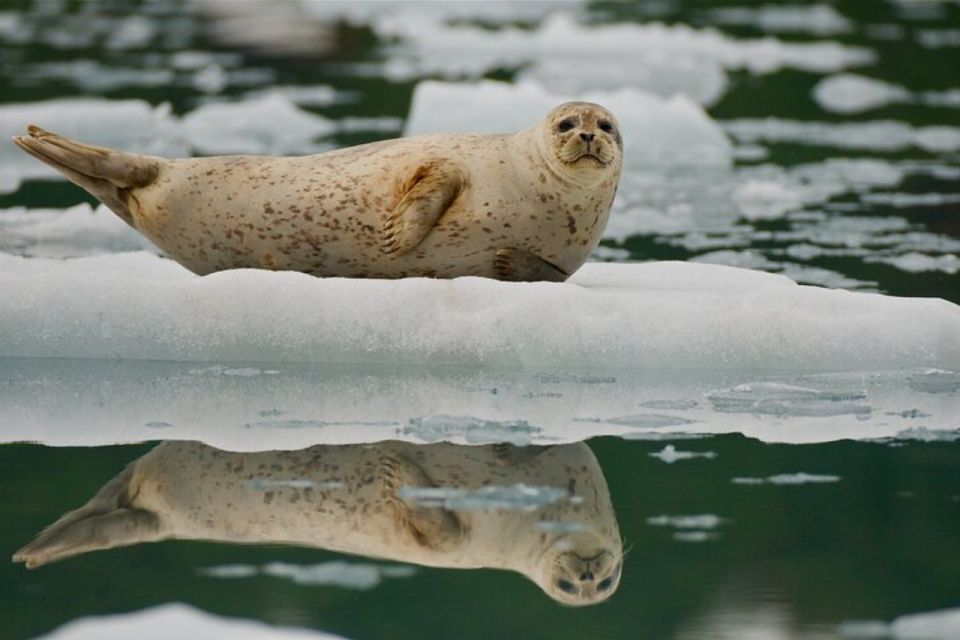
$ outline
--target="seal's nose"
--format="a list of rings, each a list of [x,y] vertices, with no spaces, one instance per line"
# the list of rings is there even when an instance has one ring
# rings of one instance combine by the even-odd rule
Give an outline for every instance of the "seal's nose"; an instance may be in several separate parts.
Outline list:
[[[592,141],[595,137],[595,133],[589,133],[581,132],[579,135],[581,139],[588,142]]]
[[[582,573],[581,573],[579,577],[579,580],[583,582],[588,581],[590,581],[594,579],[592,572],[587,571]],[[580,134],[583,135],[585,134]],[[592,138],[592,133],[591,136]]]

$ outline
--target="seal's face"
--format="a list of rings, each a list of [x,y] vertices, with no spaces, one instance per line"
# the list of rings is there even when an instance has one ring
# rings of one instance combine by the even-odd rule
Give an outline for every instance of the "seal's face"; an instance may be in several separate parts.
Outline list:
[[[594,604],[609,598],[618,588],[622,569],[622,554],[620,549],[613,549],[610,544],[594,531],[587,531],[565,536],[560,539],[544,557],[536,580],[540,587],[552,598],[566,605],[579,606]]]
[[[622,141],[617,122],[613,115],[603,107],[592,103],[580,102],[569,102],[555,108],[546,116],[548,146],[565,167],[578,173],[592,173],[619,170],[622,154]]]

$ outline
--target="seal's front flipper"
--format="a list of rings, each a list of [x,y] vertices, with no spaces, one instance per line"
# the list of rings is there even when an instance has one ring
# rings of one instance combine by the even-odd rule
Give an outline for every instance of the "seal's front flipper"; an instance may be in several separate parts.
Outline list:
[[[405,458],[385,456],[380,459],[387,498],[393,506],[400,526],[409,533],[419,545],[440,550],[454,548],[464,536],[464,527],[459,518],[451,511],[441,508],[419,506],[402,498],[398,493],[402,487],[432,487],[436,486],[419,465]]]
[[[519,282],[520,281],[530,282],[535,281],[564,282],[570,275],[552,264],[533,254],[526,251],[515,249],[502,249],[497,252],[494,262],[494,267],[499,280]]]
[[[423,241],[436,222],[456,199],[465,185],[465,175],[448,161],[436,161],[420,165],[401,188],[399,201],[390,213],[384,225],[381,245],[384,252],[401,255],[410,251]]]
[[[131,485],[134,474],[134,463],[109,482],[86,504],[78,509],[67,513],[39,534],[35,539],[16,552],[12,559],[16,562],[23,562],[31,569],[45,564],[90,551],[129,545],[159,539],[159,518],[155,513],[134,507],[131,503],[133,491]]]

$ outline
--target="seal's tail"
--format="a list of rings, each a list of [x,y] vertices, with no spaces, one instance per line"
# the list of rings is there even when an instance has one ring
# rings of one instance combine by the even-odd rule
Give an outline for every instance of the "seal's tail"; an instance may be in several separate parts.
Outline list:
[[[159,519],[155,513],[132,506],[132,499],[136,492],[133,482],[136,463],[131,463],[126,469],[110,481],[85,505],[67,513],[45,529],[32,541],[16,552],[12,558],[14,562],[24,562],[27,568],[33,568],[85,552],[122,546],[158,539]]]
[[[13,140],[20,148],[64,174],[69,180],[91,193],[127,222],[132,225],[132,218],[128,204],[130,190],[150,184],[157,176],[160,166],[158,158],[127,153],[111,149],[83,144],[44,130],[34,125],[29,125],[27,136],[15,136]]]

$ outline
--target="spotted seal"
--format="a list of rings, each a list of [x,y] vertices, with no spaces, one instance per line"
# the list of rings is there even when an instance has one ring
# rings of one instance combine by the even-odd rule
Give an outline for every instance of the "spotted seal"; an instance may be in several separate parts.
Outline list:
[[[13,556],[31,568],[89,551],[165,539],[199,539],[241,543],[265,542],[294,544],[430,566],[460,568],[488,567],[518,571],[533,580],[552,598],[569,605],[592,604],[606,599],[619,587],[623,547],[606,483],[595,456],[585,444],[516,448],[509,445],[466,446],[441,443],[422,445],[391,441],[370,445],[319,445],[299,451],[230,453],[196,442],[165,442],[134,462],[101,489],[87,504],[66,514]],[[515,503],[505,505],[490,502],[489,488],[505,490]],[[553,491],[534,508],[515,502],[539,491]],[[472,507],[454,499],[463,490],[474,503]]]
[[[622,140],[615,117],[600,105],[572,101],[554,108],[535,126],[511,135],[437,134],[382,141],[304,157],[232,156],[168,160],[82,144],[32,126],[14,142],[88,191],[175,260],[197,274],[244,267],[299,271],[319,276],[372,277],[384,278],[482,276],[500,279],[563,281],[584,263],[599,242],[613,202],[622,167]]]

